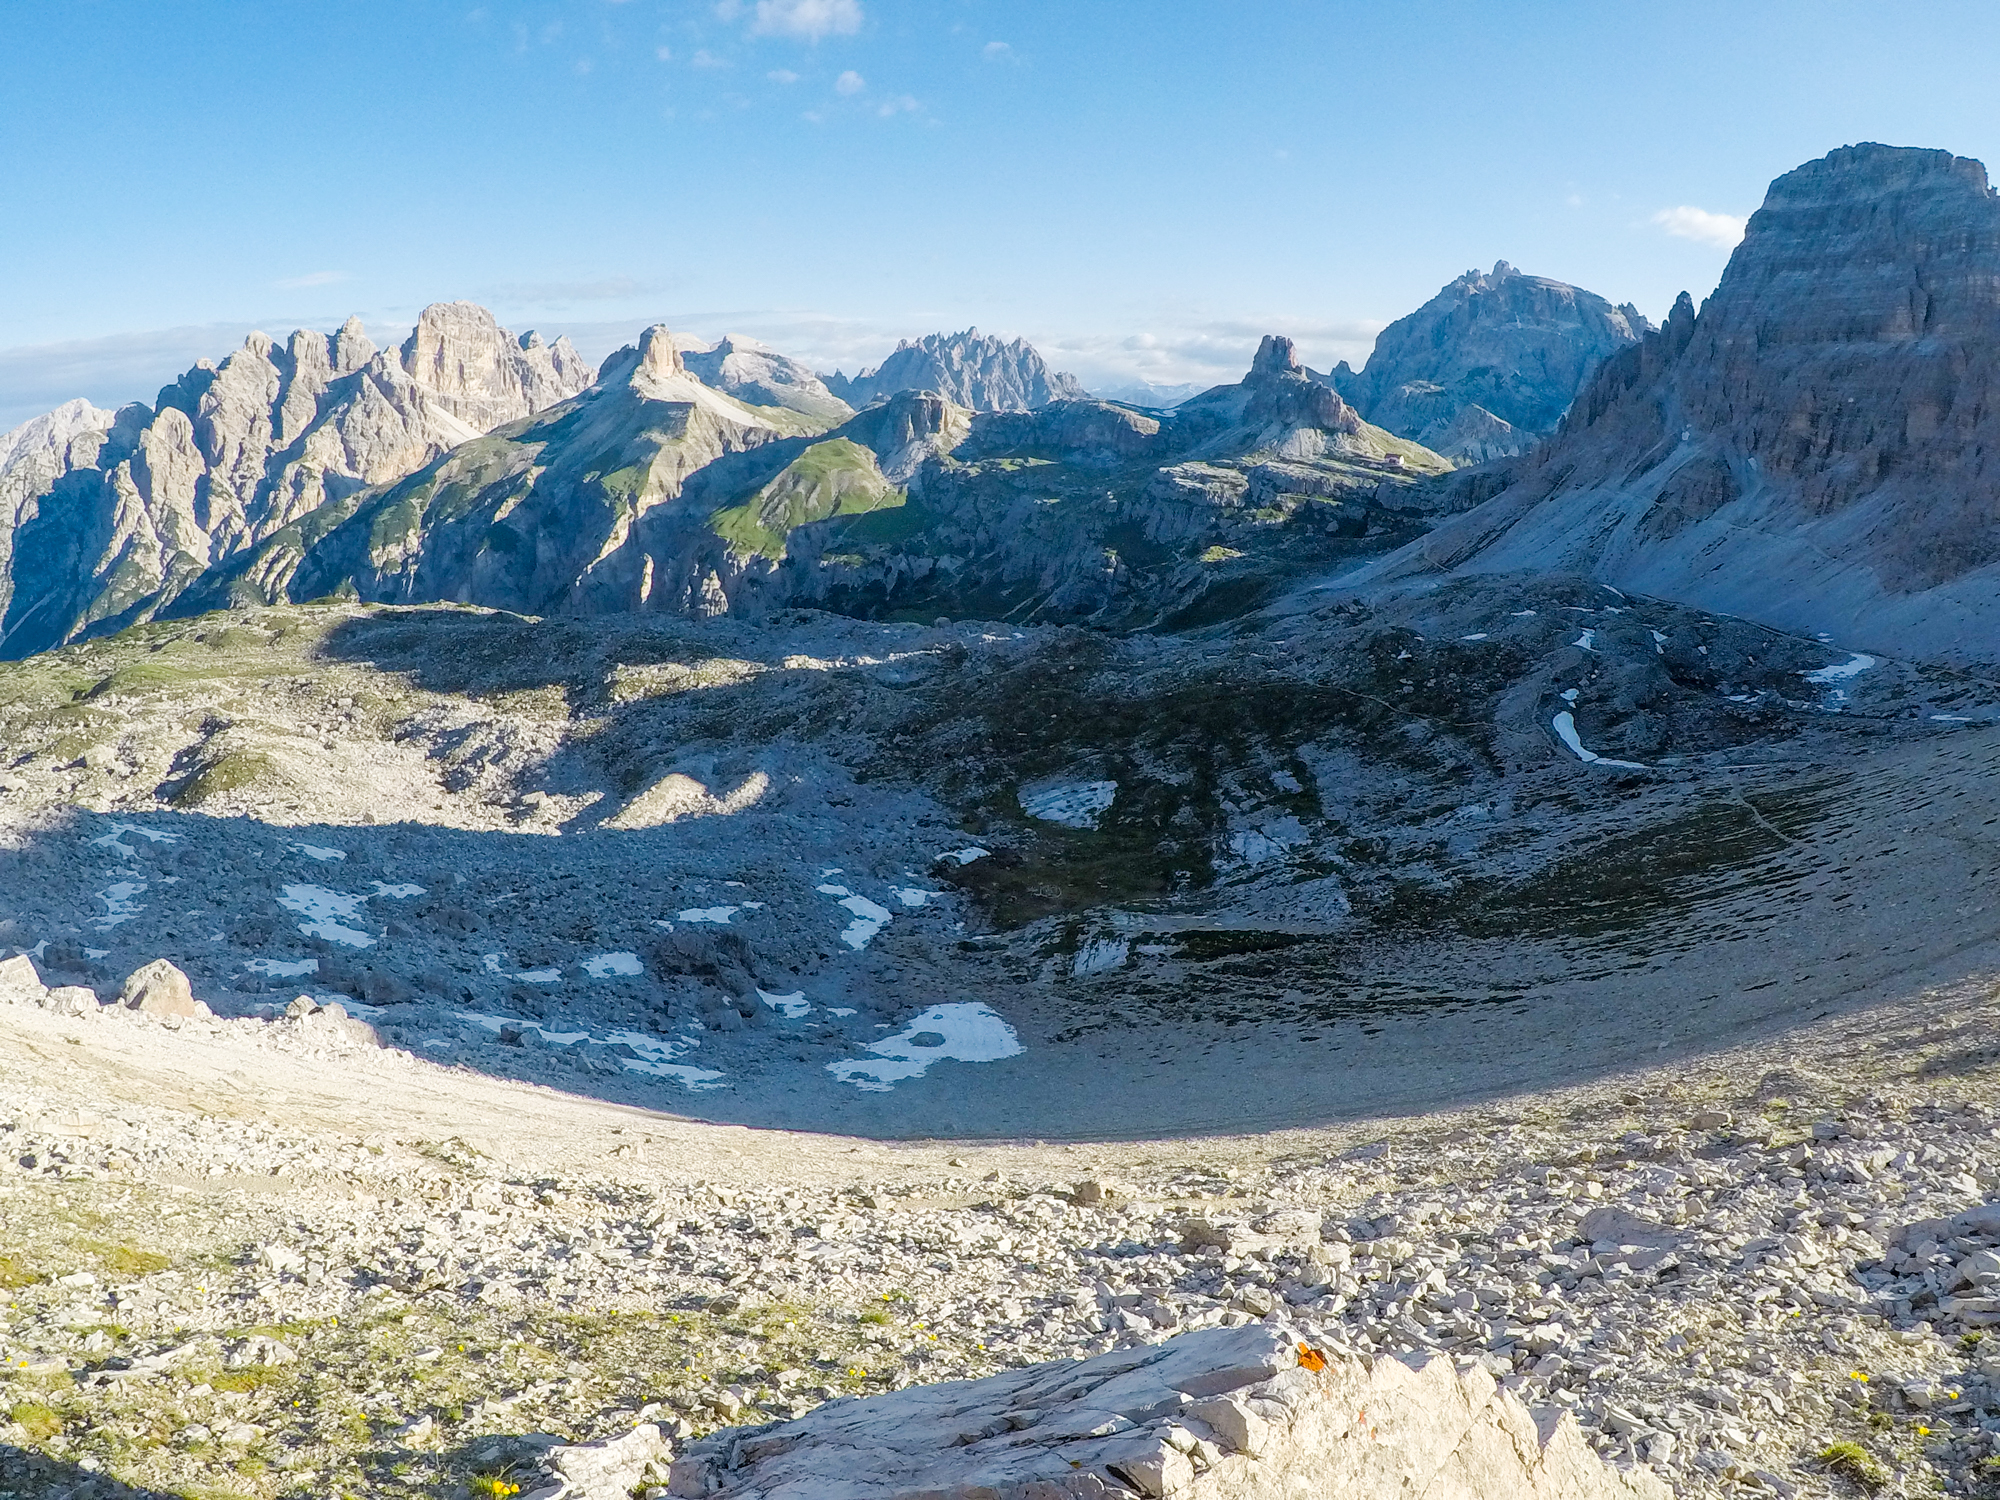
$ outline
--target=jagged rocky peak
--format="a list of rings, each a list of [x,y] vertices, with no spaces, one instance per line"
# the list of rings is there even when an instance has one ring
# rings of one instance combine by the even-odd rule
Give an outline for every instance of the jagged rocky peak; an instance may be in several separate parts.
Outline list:
[[[902,390],[936,391],[958,405],[974,411],[1013,411],[1033,409],[1057,400],[1084,399],[1087,394],[1074,376],[1050,370],[1040,353],[1023,339],[1004,341],[974,328],[955,334],[933,334],[914,342],[905,340],[882,366],[849,380],[838,372],[824,382],[832,393],[857,408]]]
[[[473,303],[427,307],[400,350],[377,350],[354,317],[331,336],[299,329],[280,344],[260,330],[219,363],[203,360],[161,391],[152,406],[136,404],[32,460],[25,449],[0,464],[0,654],[23,655],[84,633],[149,619],[190,583],[196,571],[257,543],[323,504],[408,474],[468,439],[566,400],[588,387],[594,373],[567,342],[515,337]]]
[[[1606,356],[1633,343],[1647,331],[1647,322],[1630,304],[1614,306],[1601,296],[1556,280],[1525,274],[1501,259],[1489,273],[1471,269],[1442,289],[1429,303],[1383,330],[1362,372],[1341,363],[1328,379],[1369,421],[1463,462],[1521,452],[1552,432],[1591,373]]]
[[[533,413],[569,396],[586,386],[594,375],[565,337],[547,347],[532,333],[519,339],[500,327],[491,311],[471,302],[435,303],[424,309],[400,350],[401,364],[412,380],[438,397],[451,412],[480,432]]]
[[[2000,659],[2000,387],[2000,206],[1981,164],[1943,151],[1868,144],[1842,148],[1775,180],[1713,294],[1698,310],[1684,294],[1659,332],[1609,358],[1577,400],[1560,436],[1532,456],[1507,490],[1444,527],[1381,572],[1556,569],[1889,652]]]

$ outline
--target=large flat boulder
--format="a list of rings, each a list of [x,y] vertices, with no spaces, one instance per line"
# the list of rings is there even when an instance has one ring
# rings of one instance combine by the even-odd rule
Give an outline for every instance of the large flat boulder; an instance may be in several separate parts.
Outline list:
[[[1448,1358],[1412,1364],[1324,1355],[1289,1329],[1258,1324],[1188,1334],[1154,1345],[874,1397],[833,1402],[794,1422],[719,1431],[690,1445],[672,1466],[671,1495],[722,1500],[1067,1500],[1071,1497],[1146,1497],[1150,1500],[1276,1500],[1304,1495],[1412,1500],[1666,1500],[1667,1486],[1646,1473],[1620,1470],[1599,1460],[1568,1416],[1539,1418],[1481,1369],[1461,1374]]]

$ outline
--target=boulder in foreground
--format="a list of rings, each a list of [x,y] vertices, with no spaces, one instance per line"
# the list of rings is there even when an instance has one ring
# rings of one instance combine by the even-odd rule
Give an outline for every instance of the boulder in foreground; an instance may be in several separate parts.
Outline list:
[[[1188,1334],[1153,1345],[875,1397],[832,1402],[802,1419],[758,1428],[725,1429],[693,1443],[672,1465],[671,1495],[726,1500],[1067,1500],[1071,1497],[1147,1497],[1152,1500],[1270,1500],[1298,1496],[1457,1500],[1664,1500],[1668,1489],[1652,1476],[1609,1467],[1588,1448],[1571,1418],[1539,1419],[1481,1369],[1462,1375],[1443,1357],[1419,1364],[1324,1355],[1286,1329],[1252,1325]]]

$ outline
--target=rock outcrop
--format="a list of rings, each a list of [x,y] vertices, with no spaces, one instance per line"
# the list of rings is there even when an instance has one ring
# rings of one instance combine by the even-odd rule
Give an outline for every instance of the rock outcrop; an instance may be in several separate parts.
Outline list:
[[[1650,327],[1636,310],[1559,281],[1528,275],[1500,260],[1490,273],[1467,271],[1417,311],[1385,328],[1361,372],[1341,363],[1327,380],[1372,422],[1454,459],[1474,463],[1522,452],[1553,431],[1588,377],[1606,356],[1637,341]]]
[[[473,303],[428,306],[400,349],[377,351],[354,318],[333,335],[297,330],[282,346],[257,332],[218,366],[203,362],[161,391],[153,407],[135,404],[111,415],[74,401],[0,440],[0,656],[22,656],[83,634],[148,619],[209,569],[331,501],[401,477],[491,429],[532,415],[588,387],[594,373],[565,339],[546,347],[533,333],[518,339]]]
[[[1086,394],[1074,376],[1051,371],[1037,350],[1021,339],[1006,342],[973,328],[957,334],[933,334],[913,343],[905,340],[881,366],[850,379],[837,372],[825,381],[831,392],[857,408],[904,390],[929,390],[973,411],[1011,411],[1032,409],[1054,401],[1084,399]]]
[[[1778,178],[1700,313],[1684,294],[1661,330],[1607,360],[1573,407],[1559,436],[1517,467],[1508,488],[1355,580],[1365,586],[1420,582],[1440,572],[1581,571],[1618,586],[1895,653],[1992,660],[2000,656],[2000,229],[2000,205],[1980,163],[1943,152],[1868,144],[1841,149]]]
[[[1568,1416],[1538,1418],[1480,1368],[1461,1376],[1444,1357],[1417,1364],[1328,1356],[1281,1327],[1254,1325],[1182,1335],[1162,1343],[867,1399],[832,1402],[802,1419],[761,1428],[724,1430],[694,1443],[673,1463],[669,1494],[691,1500],[1066,1500],[1070,1497],[1145,1497],[1149,1500],[1282,1500],[1305,1493],[1337,1500],[1535,1500],[1663,1500],[1670,1491],[1649,1473],[1613,1469],[1593,1454]]]

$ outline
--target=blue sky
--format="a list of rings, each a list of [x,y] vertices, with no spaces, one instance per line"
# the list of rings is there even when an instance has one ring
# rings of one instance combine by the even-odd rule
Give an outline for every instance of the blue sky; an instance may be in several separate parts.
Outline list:
[[[353,311],[386,343],[430,300],[480,299],[515,329],[567,330],[596,358],[654,319],[703,333],[750,332],[827,368],[877,362],[901,336],[969,326],[1028,337],[1091,383],[1234,379],[1263,331],[1290,332],[1312,364],[1364,359],[1374,332],[1465,269],[1501,258],[1661,314],[1679,289],[1708,292],[1727,259],[1731,220],[1754,210],[1772,176],[1843,143],[1874,138],[1994,159],[2000,20],[1989,4],[1758,0],[1651,4],[1300,0],[458,0],[9,0],[0,16],[0,428],[75,394],[107,404],[145,396],[198,355],[222,355],[249,328],[332,327]]]

